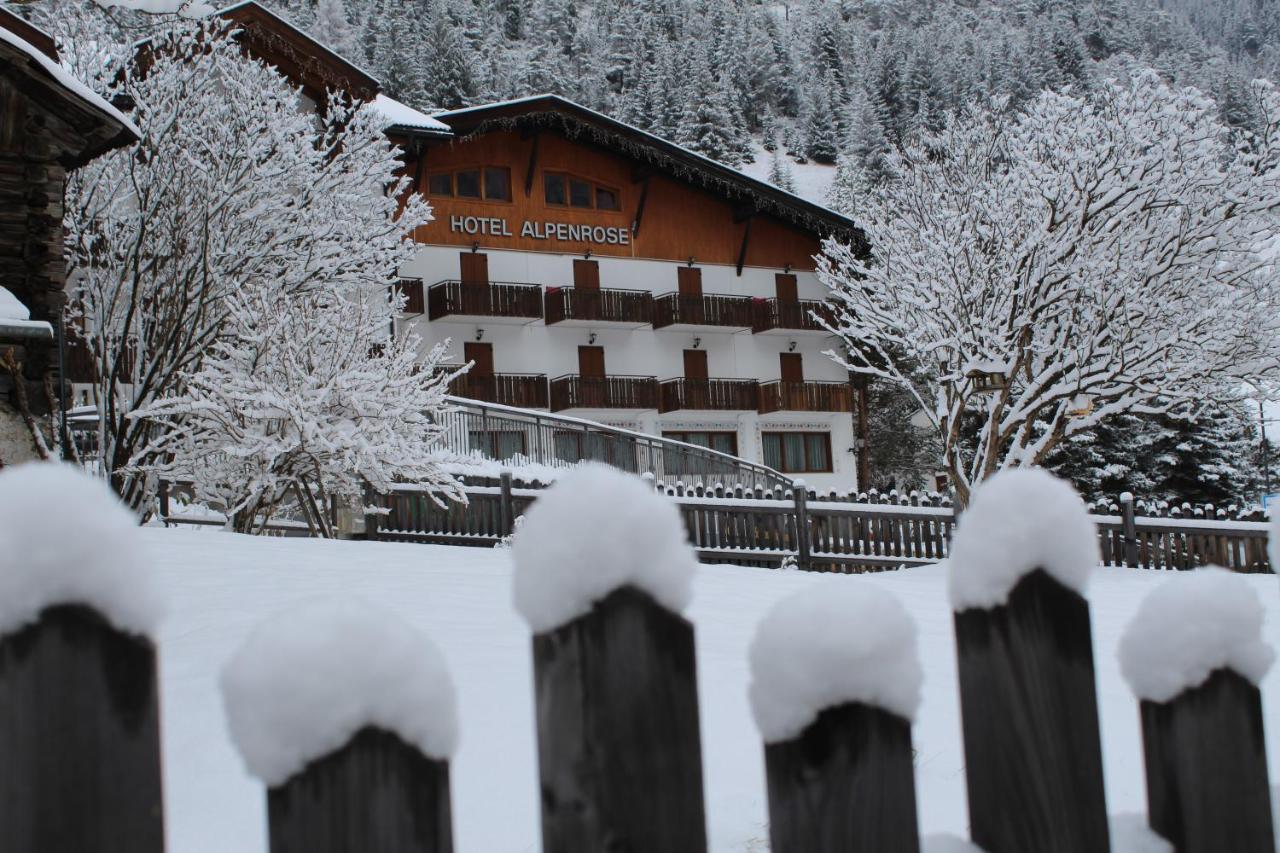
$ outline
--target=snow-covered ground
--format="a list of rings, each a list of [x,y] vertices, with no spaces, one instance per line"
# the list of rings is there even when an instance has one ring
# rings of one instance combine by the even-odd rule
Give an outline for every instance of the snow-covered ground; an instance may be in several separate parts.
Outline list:
[[[150,529],[143,531],[170,599],[170,613],[160,631],[165,762],[169,849],[179,853],[260,853],[265,850],[265,791],[245,771],[229,740],[216,675],[259,620],[318,596],[361,597],[400,615],[435,639],[452,671],[458,694],[461,742],[453,767],[455,833],[459,853],[519,853],[539,849],[529,630],[512,605],[512,572],[508,551],[385,543],[356,543],[252,538],[216,531]],[[760,853],[767,850],[762,748],[747,701],[748,647],[760,617],[780,599],[815,582],[874,584],[897,595],[917,622],[924,677],[923,698],[914,729],[921,831],[964,834],[967,822],[951,616],[943,568],[936,566],[866,576],[831,576],[728,566],[703,566],[697,572],[689,614],[696,626],[709,829],[715,853]],[[1121,676],[1116,652],[1121,632],[1145,594],[1167,575],[1109,568],[1095,575],[1091,587],[1110,812],[1142,812],[1144,794],[1137,708]],[[1274,671],[1263,681],[1273,781],[1280,777],[1280,677]],[[1246,577],[1266,603],[1268,641],[1280,645],[1280,589],[1274,576]]]
[[[809,201],[824,206],[828,204],[827,197],[835,178],[836,166],[815,163],[811,161],[802,164],[796,162],[780,150],[779,155],[784,166],[790,170],[795,194]],[[744,164],[740,169],[743,173],[760,180],[768,181],[772,154],[764,149],[759,140],[752,140],[753,162]]]

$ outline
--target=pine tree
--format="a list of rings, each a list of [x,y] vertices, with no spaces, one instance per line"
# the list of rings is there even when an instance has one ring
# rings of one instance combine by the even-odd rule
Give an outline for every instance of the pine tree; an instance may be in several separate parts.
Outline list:
[[[776,186],[789,192],[794,192],[794,184],[790,168],[783,163],[776,149],[771,156],[768,178],[769,182]]]
[[[827,164],[835,164],[838,154],[838,132],[829,94],[826,87],[820,86],[814,91],[806,112],[804,128],[804,151],[807,157],[818,163]]]
[[[360,58],[364,50],[360,47],[356,31],[348,19],[344,0],[319,0],[316,7],[315,19],[311,27],[311,32],[316,39],[344,57]]]

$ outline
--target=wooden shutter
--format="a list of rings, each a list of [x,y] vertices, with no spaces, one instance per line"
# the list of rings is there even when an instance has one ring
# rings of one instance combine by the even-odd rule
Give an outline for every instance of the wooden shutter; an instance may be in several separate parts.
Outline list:
[[[798,301],[797,277],[793,274],[775,274],[776,292],[778,301],[794,302]]]
[[[678,268],[678,291],[683,296],[702,297],[702,269],[694,267],[683,266]]]
[[[575,259],[573,263],[574,287],[579,290],[598,290],[600,286],[599,273],[599,266],[597,261],[580,259]]]
[[[584,377],[601,378],[605,376],[605,364],[603,347],[599,346],[578,346],[579,374]]]
[[[708,367],[707,350],[683,350],[684,364],[684,377],[688,380],[708,380]]]
[[[469,362],[475,362],[468,375],[474,377],[492,378],[494,374],[493,349],[490,343],[464,342],[464,359]]]
[[[780,374],[783,382],[803,382],[802,355],[797,353],[780,353]]]

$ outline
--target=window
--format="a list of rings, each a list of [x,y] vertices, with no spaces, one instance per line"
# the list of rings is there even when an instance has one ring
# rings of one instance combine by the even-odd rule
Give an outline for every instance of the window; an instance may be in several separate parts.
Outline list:
[[[518,454],[522,455],[526,454],[526,436],[524,432],[511,430],[474,430],[469,432],[469,448],[474,451],[478,451],[484,454],[489,458],[500,461],[507,460]]]
[[[492,201],[511,201],[512,197],[510,171],[507,167],[497,166],[485,166],[462,169],[452,172],[435,173],[428,176],[428,193],[433,196]]]
[[[664,431],[663,436],[674,440],[692,444],[735,456],[737,455],[737,433],[732,431]]]
[[[484,195],[486,200],[494,200],[511,201],[509,170],[503,167],[484,167]]]
[[[784,473],[812,473],[829,472],[833,470],[831,457],[829,432],[766,432],[762,433],[764,464]]]
[[[614,211],[620,210],[620,205],[617,194],[615,191],[601,187],[596,187],[596,205],[597,209]]]
[[[453,190],[452,173],[442,173],[430,175],[428,179],[428,189],[430,195],[441,196],[453,196]]]
[[[599,185],[585,179],[560,173],[546,172],[544,176],[545,201],[549,205],[562,206],[609,211],[621,211],[620,193],[615,189]]]
[[[481,199],[480,169],[463,170],[456,173],[456,195],[461,198],[472,198]]]

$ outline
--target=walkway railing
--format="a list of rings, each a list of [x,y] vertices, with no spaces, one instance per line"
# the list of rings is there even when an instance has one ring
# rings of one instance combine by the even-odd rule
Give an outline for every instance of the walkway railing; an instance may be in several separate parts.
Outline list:
[[[457,453],[478,452],[499,462],[515,459],[550,467],[568,467],[583,461],[599,461],[633,473],[653,473],[660,483],[672,485],[678,482],[714,488],[778,491],[790,488],[792,479],[772,468],[692,444],[605,425],[581,419],[452,397],[448,398],[455,410],[446,417],[446,448]]]

